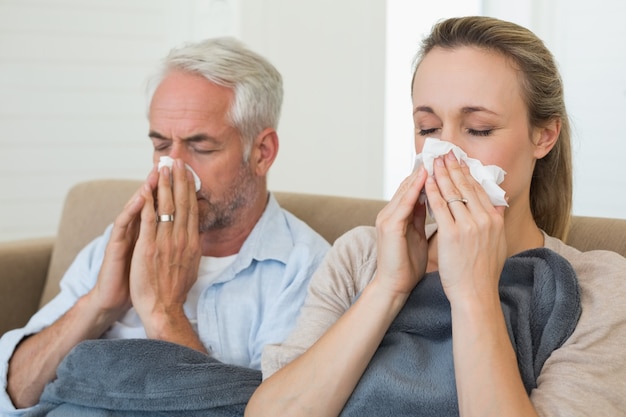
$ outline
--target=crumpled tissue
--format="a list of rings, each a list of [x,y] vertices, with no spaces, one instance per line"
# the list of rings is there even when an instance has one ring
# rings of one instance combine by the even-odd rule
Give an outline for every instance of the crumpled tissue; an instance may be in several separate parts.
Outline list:
[[[171,169],[174,162],[174,159],[168,156],[161,156],[159,160],[158,166],[158,170],[160,170],[163,166],[167,166]],[[199,191],[201,186],[201,182],[198,176],[192,168],[187,164],[185,164],[187,169],[191,172],[194,178],[194,180],[196,192]]]
[[[435,138],[426,138],[421,153],[415,156],[413,170],[418,169],[423,164],[429,175],[433,175],[433,167],[434,159],[440,156],[445,155],[452,151],[458,160],[463,160],[469,168],[470,172],[473,177],[484,189],[489,196],[491,201],[494,206],[509,206],[505,199],[505,191],[499,185],[504,179],[506,172],[501,168],[495,165],[483,165],[479,160],[468,157],[466,153],[459,147],[449,142],[440,140]]]

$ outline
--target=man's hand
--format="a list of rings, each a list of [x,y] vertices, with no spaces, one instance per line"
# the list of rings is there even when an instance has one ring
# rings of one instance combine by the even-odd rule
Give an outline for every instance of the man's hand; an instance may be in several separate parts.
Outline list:
[[[201,252],[198,225],[198,209],[194,181],[185,168],[182,160],[176,160],[172,168],[172,177],[168,167],[162,167],[159,175],[157,191],[158,215],[155,209],[151,193],[144,193],[146,202],[141,212],[141,222],[138,239],[133,254],[130,273],[130,294],[133,305],[142,321],[148,337],[170,341],[205,351],[184,313],[183,307],[189,291],[197,279]],[[157,221],[159,216],[173,215],[173,220]],[[170,179],[173,178],[173,187]]]
[[[105,250],[104,260],[95,286],[89,294],[91,301],[103,311],[111,314],[113,322],[123,315],[131,306],[129,283],[129,277],[132,254],[139,234],[140,215],[145,205],[151,205],[152,201],[147,201],[146,196],[152,195],[153,191],[156,187],[158,179],[158,172],[153,169],[147,180],[128,202],[121,213],[115,219],[110,239]]]
[[[72,348],[82,341],[100,337],[130,306],[129,275],[131,256],[139,230],[140,213],[147,202],[145,196],[152,193],[151,189],[155,187],[158,176],[156,170],[151,173],[146,182],[132,197],[115,220],[111,236],[106,248],[103,262],[95,287],[75,304],[58,320],[40,332],[26,338],[19,344],[10,360],[7,378],[7,392],[17,408],[26,408],[36,404],[46,384],[55,377],[57,366]]]

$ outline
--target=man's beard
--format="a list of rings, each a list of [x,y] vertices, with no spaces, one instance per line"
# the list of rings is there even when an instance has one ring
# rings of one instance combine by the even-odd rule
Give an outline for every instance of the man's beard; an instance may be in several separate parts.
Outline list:
[[[239,168],[238,174],[235,182],[221,200],[217,201],[211,201],[211,195],[205,194],[203,190],[200,190],[199,195],[202,199],[199,209],[199,232],[202,233],[226,228],[231,226],[238,221],[239,211],[253,202],[256,194],[256,184],[253,176],[249,171],[247,162],[243,161]]]

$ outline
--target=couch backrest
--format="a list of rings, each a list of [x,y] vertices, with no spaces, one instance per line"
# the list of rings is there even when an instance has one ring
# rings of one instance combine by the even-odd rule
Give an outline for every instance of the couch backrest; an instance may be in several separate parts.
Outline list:
[[[139,188],[141,180],[95,180],[79,183],[70,190],[66,199],[52,255],[45,288],[42,297],[41,306],[50,300],[58,291],[58,283],[65,271],[79,251],[89,242],[102,233],[105,227],[111,223],[133,193]],[[378,212],[387,202],[383,200],[378,200],[284,192],[273,192],[277,199],[283,207],[310,225],[331,243],[342,234],[359,225],[373,225]],[[612,250],[626,256],[626,219],[615,219],[574,216],[567,243],[581,250],[603,249]]]
[[[69,191],[65,201],[50,262],[48,273],[40,305],[44,305],[59,292],[59,282],[65,272],[78,253],[84,246],[102,233],[107,225],[111,223],[132,195],[140,186],[142,182],[138,180],[94,180],[80,183],[72,187]]]
[[[101,234],[107,225],[111,223],[132,195],[141,186],[141,181],[135,180],[112,179],[110,180],[92,180],[77,184],[69,191],[65,202],[51,259],[47,278],[40,305],[44,305],[58,293],[60,279],[80,250],[88,243]],[[330,242],[334,242],[337,237],[356,226],[366,224],[374,224],[377,213],[386,203],[385,201],[283,192],[275,192],[274,194],[281,205],[298,217],[304,220]]]

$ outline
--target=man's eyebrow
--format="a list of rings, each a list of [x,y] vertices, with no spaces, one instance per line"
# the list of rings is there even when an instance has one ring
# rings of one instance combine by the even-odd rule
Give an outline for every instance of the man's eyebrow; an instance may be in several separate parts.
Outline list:
[[[433,109],[431,107],[427,106],[418,106],[414,109],[413,114],[414,116],[417,112],[421,112],[434,113]]]
[[[158,132],[152,130],[150,131],[149,132],[149,138],[154,139],[167,140],[171,140],[171,139],[166,137]]]
[[[188,142],[207,142],[218,143],[218,140],[211,136],[203,133],[199,133],[188,137],[183,138],[183,141]],[[150,131],[148,136],[152,139],[171,141],[172,139],[156,131]]]

